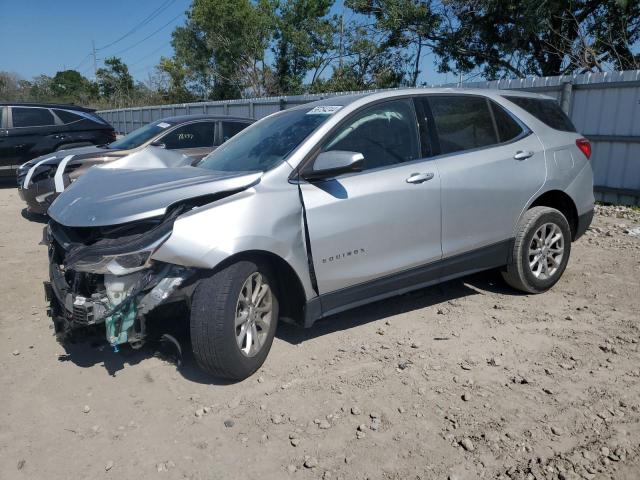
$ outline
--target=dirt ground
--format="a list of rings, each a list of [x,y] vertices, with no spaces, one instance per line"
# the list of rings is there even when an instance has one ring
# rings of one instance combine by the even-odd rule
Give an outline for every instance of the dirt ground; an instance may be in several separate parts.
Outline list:
[[[364,307],[320,322],[309,331],[282,324],[265,366],[249,380],[233,384],[215,382],[200,373],[188,355],[180,368],[156,355],[152,346],[128,355],[113,354],[109,349],[78,345],[66,352],[54,339],[41,287],[47,276],[46,248],[39,246],[43,224],[23,219],[16,189],[3,187],[0,192],[0,479],[6,479],[320,479],[507,479],[640,478],[640,239],[628,231],[640,225],[640,214],[625,210],[601,209],[589,233],[574,245],[569,267],[558,285],[546,294],[528,297],[507,288],[495,272],[477,275]]]

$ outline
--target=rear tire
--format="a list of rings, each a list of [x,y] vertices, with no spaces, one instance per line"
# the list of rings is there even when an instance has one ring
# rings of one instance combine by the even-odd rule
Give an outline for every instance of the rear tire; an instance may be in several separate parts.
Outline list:
[[[241,380],[250,376],[263,364],[269,352],[276,330],[279,313],[275,278],[267,264],[258,261],[241,260],[213,273],[209,276],[200,280],[196,288],[192,299],[190,329],[193,352],[199,366],[206,372],[217,377]]]
[[[523,215],[518,225],[512,251],[511,260],[502,272],[502,276],[509,285],[519,290],[529,293],[541,293],[551,288],[561,278],[569,259],[571,248],[571,233],[569,225],[563,214],[555,209],[541,206],[532,208]]]

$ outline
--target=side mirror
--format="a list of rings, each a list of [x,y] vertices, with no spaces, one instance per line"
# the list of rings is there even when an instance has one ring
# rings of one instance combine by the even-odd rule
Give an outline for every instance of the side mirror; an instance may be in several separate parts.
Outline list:
[[[357,172],[363,170],[364,158],[362,153],[356,152],[335,150],[337,151],[329,151],[320,153],[316,158],[313,164],[313,167],[302,172],[301,175],[306,181],[315,181],[330,178],[344,173]]]
[[[155,147],[162,148],[166,148],[166,144],[160,140],[156,140],[158,141],[151,142],[150,145]]]

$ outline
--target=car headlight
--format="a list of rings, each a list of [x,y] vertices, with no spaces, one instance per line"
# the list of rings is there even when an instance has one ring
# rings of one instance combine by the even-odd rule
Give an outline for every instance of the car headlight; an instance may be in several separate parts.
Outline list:
[[[151,256],[168,238],[170,234],[168,234],[147,247],[136,252],[92,257],[86,257],[77,261],[71,266],[67,266],[75,271],[99,274],[127,275],[147,268],[151,265]]]

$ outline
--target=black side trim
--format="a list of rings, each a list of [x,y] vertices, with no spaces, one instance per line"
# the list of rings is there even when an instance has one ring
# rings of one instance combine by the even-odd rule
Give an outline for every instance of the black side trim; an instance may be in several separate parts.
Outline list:
[[[578,217],[578,223],[576,231],[574,236],[573,241],[575,241],[581,237],[586,231],[589,227],[592,221],[594,214],[594,210],[591,210],[583,214]]]
[[[301,189],[300,183],[298,182],[297,188],[298,188],[299,197],[302,209],[303,223],[304,229],[305,243],[307,254],[307,260],[308,266],[311,285],[316,294],[319,295],[319,291],[317,283],[317,279],[313,262],[310,238],[307,219],[306,208],[304,202],[303,195]],[[300,182],[300,177],[298,174],[298,180]]]
[[[338,313],[345,310],[386,298],[476,272],[507,265],[513,239],[504,241],[408,270],[347,288],[321,295],[308,302],[305,309],[305,327],[310,327],[317,319]]]

